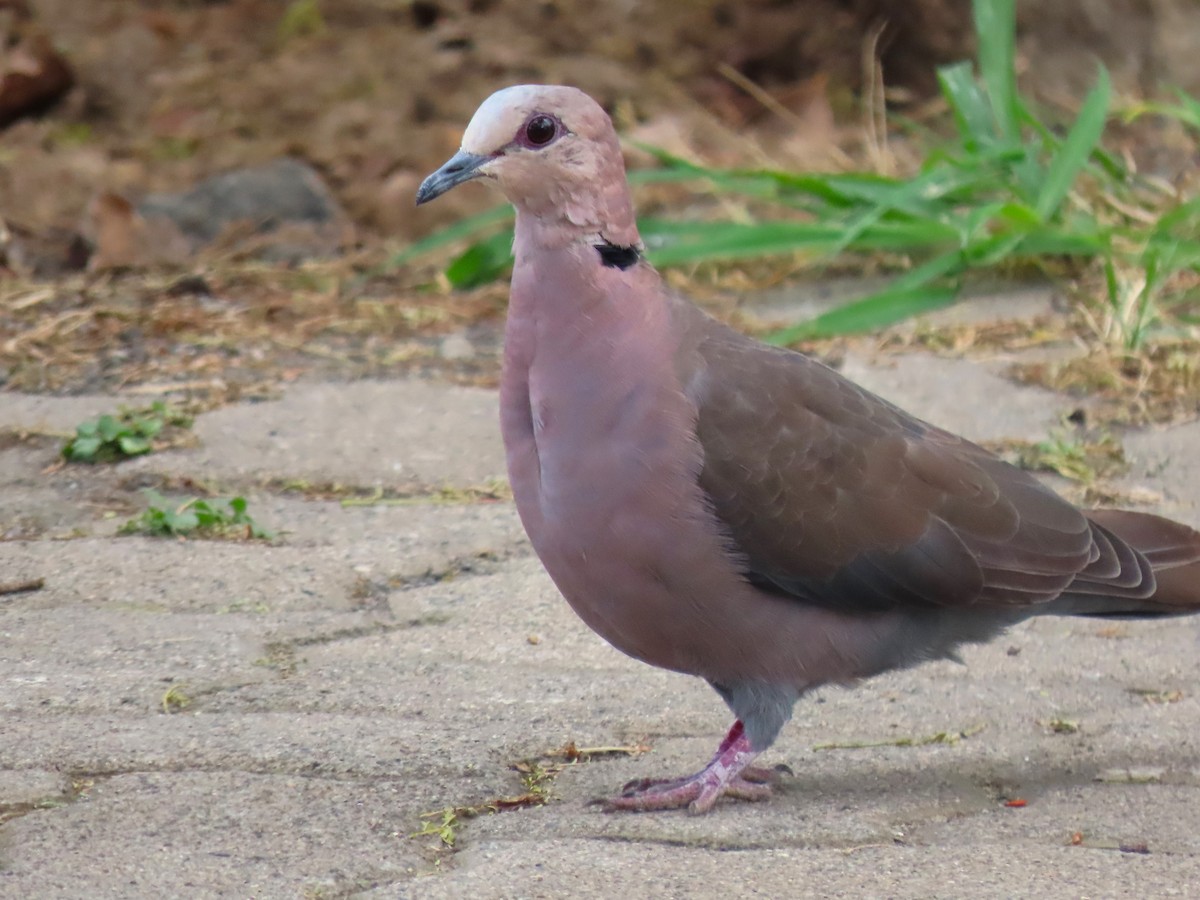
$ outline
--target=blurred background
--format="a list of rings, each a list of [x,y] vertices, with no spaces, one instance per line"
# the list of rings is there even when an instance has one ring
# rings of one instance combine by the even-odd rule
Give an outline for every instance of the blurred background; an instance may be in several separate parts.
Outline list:
[[[414,237],[490,201],[482,192],[461,192],[416,216],[410,200],[420,179],[454,150],[464,124],[480,101],[499,86],[533,80],[582,86],[614,112],[626,133],[712,163],[754,163],[764,151],[783,164],[830,166],[829,144],[854,153],[864,95],[878,75],[892,108],[913,111],[937,95],[935,67],[974,55],[970,2],[956,0],[540,0],[0,0],[0,216],[32,231],[81,226],[97,193],[110,191],[135,201],[147,192],[184,190],[206,176],[287,156],[303,159],[318,171],[363,240]],[[1117,93],[1129,99],[1151,95],[1165,85],[1200,88],[1200,6],[1189,0],[1062,0],[1018,4],[1018,51],[1021,80],[1043,101],[1070,111],[1094,79],[1097,58],[1110,67]],[[758,86],[774,100],[764,104],[751,86]]]
[[[356,373],[445,365],[442,336],[502,315],[507,252],[502,213],[450,227],[497,204],[499,197],[480,188],[457,191],[418,213],[412,199],[420,179],[450,155],[477,104],[499,86],[534,81],[572,83],[595,95],[610,111],[626,140],[632,169],[673,167],[675,176],[638,183],[639,209],[659,222],[703,219],[748,225],[780,215],[760,201],[781,199],[780,173],[855,173],[903,191],[945,158],[982,176],[938,208],[912,212],[891,199],[864,206],[865,188],[822,182],[784,212],[857,237],[864,222],[917,214],[915,243],[881,255],[877,243],[789,237],[750,232],[684,245],[668,227],[647,224],[655,261],[697,294],[743,292],[799,278],[904,272],[932,257],[936,273],[908,282],[902,301],[975,267],[1065,276],[1090,291],[1110,270],[1135,276],[1104,282],[1097,331],[1114,330],[1125,348],[1142,344],[1144,322],[1108,323],[1148,271],[1193,274],[1197,260],[1175,254],[1165,267],[1146,255],[1160,234],[1129,232],[1190,203],[1200,85],[1200,5],[1190,0],[1070,0],[1016,3],[1014,37],[1005,2],[950,0],[280,0],[0,0],[0,286],[0,379],[12,389],[74,390],[172,375],[172,361],[227,376],[265,356],[301,367],[335,364]],[[987,233],[1016,228],[1030,232],[1000,252],[989,244],[947,269],[936,255],[948,246],[956,253],[982,233],[977,223],[945,225],[967,209],[983,210]],[[491,381],[494,343],[477,339],[478,358],[452,360],[455,377]],[[772,185],[722,185],[715,173],[738,168],[774,172]],[[1053,162],[1075,123],[1098,125],[1056,171]],[[1020,110],[999,113],[1005,68],[1020,87]],[[1100,63],[1112,76],[1088,119],[1084,102],[1098,82]],[[983,104],[988,134],[973,134],[972,104]],[[901,303],[868,326],[886,325],[907,308]],[[1063,182],[1042,191],[1033,170]]]

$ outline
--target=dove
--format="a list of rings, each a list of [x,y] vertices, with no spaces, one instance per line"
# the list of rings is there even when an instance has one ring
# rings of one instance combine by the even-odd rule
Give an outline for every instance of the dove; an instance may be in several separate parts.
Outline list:
[[[684,778],[633,781],[606,803],[611,810],[711,809],[721,797],[760,800],[771,795],[775,772],[753,765],[790,718],[798,698],[823,684],[850,685],[883,672],[955,656],[962,644],[985,642],[1031,616],[1159,617],[1200,612],[1200,532],[1147,513],[1109,509],[1081,511],[1030,475],[967,440],[906,413],[802,353],[765,345],[722,324],[668,287],[644,255],[617,135],[606,111],[579,88],[523,84],[500,90],[485,100],[465,128],[460,150],[420,185],[418,206],[472,179],[494,183],[515,208],[514,260],[500,387],[500,422],[514,501],[533,548],[556,586],[581,619],[613,647],[649,664],[706,679],[736,718],[708,765]]]

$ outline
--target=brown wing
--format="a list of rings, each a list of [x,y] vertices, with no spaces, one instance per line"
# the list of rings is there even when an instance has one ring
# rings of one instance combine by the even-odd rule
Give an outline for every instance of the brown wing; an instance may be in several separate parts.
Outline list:
[[[970,605],[1012,607],[1046,603],[1068,588],[1142,598],[1154,591],[1154,577],[1144,557],[1030,476],[971,443],[918,420],[803,355],[760,345],[707,320],[689,353],[693,370],[683,374],[698,408],[698,436],[705,454],[701,483],[745,563],[748,578],[765,587],[822,605],[868,609]]]

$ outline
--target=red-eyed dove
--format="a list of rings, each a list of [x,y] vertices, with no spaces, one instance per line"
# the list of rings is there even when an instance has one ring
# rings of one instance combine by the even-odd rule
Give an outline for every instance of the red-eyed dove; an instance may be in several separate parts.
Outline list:
[[[709,765],[685,779],[632,782],[609,806],[621,809],[711,808],[720,796],[766,797],[771,774],[750,765],[775,739],[801,694],[826,683],[844,683],[953,654],[960,643],[988,641],[1013,624],[1034,615],[1157,616],[1200,612],[1200,532],[1157,516],[1117,510],[1080,511],[1032,477],[970,442],[909,415],[804,355],[764,345],[721,324],[669,289],[643,256],[617,136],[605,111],[585,93],[570,87],[518,86],[496,92],[481,105],[466,129],[461,150],[419,187],[418,205],[474,178],[492,180],[516,207],[515,256],[501,386],[501,425],[515,502],[536,553],[575,612],[605,640],[637,660],[707,679],[737,718]]]

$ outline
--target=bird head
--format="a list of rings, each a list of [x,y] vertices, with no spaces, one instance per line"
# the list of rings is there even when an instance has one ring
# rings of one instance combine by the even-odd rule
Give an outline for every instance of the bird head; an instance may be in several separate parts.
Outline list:
[[[482,103],[465,130],[460,150],[421,184],[416,197],[419,206],[470,180],[481,178],[493,181],[520,212],[576,230],[605,234],[609,239],[631,245],[637,241],[619,141],[609,117],[597,102],[579,89],[565,86],[521,85],[499,90]]]

